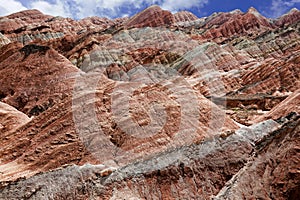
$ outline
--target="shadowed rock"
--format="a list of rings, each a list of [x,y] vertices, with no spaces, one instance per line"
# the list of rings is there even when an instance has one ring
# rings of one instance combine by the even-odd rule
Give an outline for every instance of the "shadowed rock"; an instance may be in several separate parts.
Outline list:
[[[46,46],[42,46],[33,44],[29,45],[24,46],[22,49],[19,50],[25,54],[25,58],[29,56],[31,54],[37,53],[38,52],[45,55],[46,51],[50,49],[50,48]]]

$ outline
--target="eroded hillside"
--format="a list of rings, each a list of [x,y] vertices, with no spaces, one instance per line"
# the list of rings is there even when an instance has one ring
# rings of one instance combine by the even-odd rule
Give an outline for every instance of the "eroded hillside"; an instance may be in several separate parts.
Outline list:
[[[296,8],[277,19],[267,19],[252,7],[245,13],[238,10],[227,13],[216,13],[209,17],[199,18],[191,13],[184,11],[173,14],[156,6],[152,6],[132,17],[113,19],[91,17],[80,20],[45,15],[37,10],[28,10],[0,18],[0,199],[211,199],[295,199],[299,198],[300,178],[299,132],[300,94],[300,13]]]

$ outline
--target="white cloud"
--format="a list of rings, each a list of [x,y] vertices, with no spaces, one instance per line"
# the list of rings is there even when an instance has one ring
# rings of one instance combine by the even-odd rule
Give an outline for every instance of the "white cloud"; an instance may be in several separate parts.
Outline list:
[[[87,13],[89,16],[102,14],[101,16],[115,17],[124,15],[128,15],[128,13],[122,13],[121,7],[128,6],[129,9],[137,9],[141,8],[143,4],[148,5],[153,4],[151,3],[156,2],[158,1],[148,0],[138,0],[140,1],[132,0],[74,0],[74,1],[79,9],[79,13],[77,13],[77,17],[80,18],[86,17]]]
[[[101,7],[106,8],[114,9],[115,8],[125,4],[130,4],[135,7],[138,8],[139,8],[141,4],[144,1],[140,1],[136,2],[135,0],[117,0],[111,1],[103,0],[99,0],[99,2],[101,5]]]
[[[37,9],[46,14],[57,16],[70,17],[72,17],[72,15],[69,10],[67,6],[63,1],[57,0],[53,3],[52,4],[46,1],[34,1],[30,3],[30,8],[33,9]]]
[[[294,6],[295,4],[300,3],[300,0],[292,0],[289,2],[284,2],[285,4],[286,5],[290,7]]]
[[[6,15],[23,10],[28,9],[37,9],[46,14],[57,16],[70,17],[78,19],[83,18],[89,16],[95,16],[118,17],[125,15],[132,15],[135,11],[153,4],[157,4],[163,8],[174,12],[180,9],[188,9],[194,7],[200,8],[207,4],[209,0],[30,0],[26,1],[26,7],[19,2],[22,0],[0,0],[0,15]]]
[[[31,9],[37,9],[46,14],[57,16],[57,15],[65,17],[72,17],[72,15],[70,12],[66,3],[66,1],[61,0],[57,0],[53,2],[55,3],[50,3],[44,0],[40,0],[28,1],[28,5],[26,8],[20,1],[14,0],[0,0],[0,15],[3,16],[7,15],[24,10]]]
[[[11,14],[19,11],[25,10],[28,9],[19,2],[20,1],[12,0],[0,0],[0,15],[3,16]]]
[[[164,0],[166,1],[162,1],[161,7],[164,9],[172,11],[176,11],[184,9],[188,9],[194,7],[202,8],[202,7],[210,1],[206,0]]]
[[[279,0],[272,0],[272,2],[270,10],[272,12],[269,12],[271,17],[275,18],[280,16],[284,14],[290,9],[295,6],[295,5],[300,3],[300,0],[293,0],[289,1]]]

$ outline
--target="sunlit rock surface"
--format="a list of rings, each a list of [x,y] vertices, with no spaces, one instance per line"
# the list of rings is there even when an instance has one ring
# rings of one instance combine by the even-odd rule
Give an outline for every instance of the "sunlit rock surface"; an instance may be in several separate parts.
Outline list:
[[[112,19],[93,17],[77,20],[46,15],[37,10],[24,11],[0,18],[0,199],[211,199],[297,199],[299,195],[299,132],[300,44],[300,13],[296,8],[277,19],[267,19],[254,8],[250,8],[246,13],[236,10],[226,13],[215,13],[209,17],[199,18],[187,11],[172,13],[157,6],[152,6],[131,17]]]

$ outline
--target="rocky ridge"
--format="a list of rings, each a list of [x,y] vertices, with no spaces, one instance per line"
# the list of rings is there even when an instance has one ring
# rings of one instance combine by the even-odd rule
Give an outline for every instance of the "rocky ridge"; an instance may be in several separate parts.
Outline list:
[[[155,5],[130,18],[110,19],[94,17],[77,20],[46,15],[36,10],[24,11],[0,18],[0,144],[0,199],[7,199],[63,199],[69,197],[76,199],[98,198],[103,199],[176,199],[180,198],[199,199],[271,198],[276,199],[297,199],[299,188],[299,163],[297,157],[299,142],[299,83],[300,77],[299,26],[300,12],[296,9],[275,20],[267,19],[251,7],[246,14],[238,10],[227,13],[217,13],[205,18],[198,18],[191,13],[183,11],[173,14]]]

